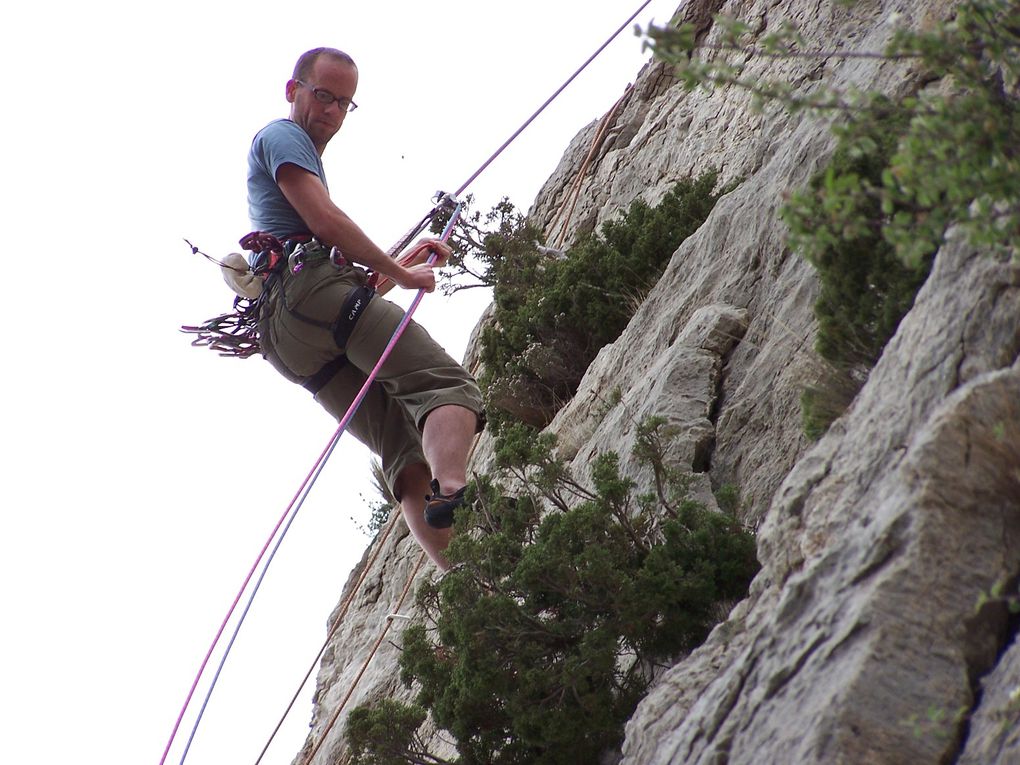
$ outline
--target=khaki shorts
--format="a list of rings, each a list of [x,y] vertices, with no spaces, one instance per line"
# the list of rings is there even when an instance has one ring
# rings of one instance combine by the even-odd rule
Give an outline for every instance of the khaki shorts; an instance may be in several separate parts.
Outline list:
[[[338,348],[329,328],[350,292],[368,279],[363,269],[348,266],[338,270],[325,260],[307,265],[296,275],[285,271],[278,283],[271,288],[260,326],[262,350],[271,364],[292,381],[301,382],[343,353],[348,360],[314,398],[339,421],[363,386],[404,315],[404,309],[378,296],[373,297],[357,322],[345,348]],[[348,427],[355,436],[381,458],[385,477],[393,494],[397,478],[406,466],[426,462],[421,445],[421,432],[428,414],[437,407],[453,404],[472,410],[479,418],[479,431],[483,421],[483,404],[476,381],[419,325],[411,320],[379,372]]]

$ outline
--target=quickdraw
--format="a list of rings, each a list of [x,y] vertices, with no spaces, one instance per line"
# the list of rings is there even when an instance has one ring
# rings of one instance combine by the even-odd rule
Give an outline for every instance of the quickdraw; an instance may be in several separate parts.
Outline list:
[[[260,347],[257,327],[262,299],[252,299],[236,297],[233,304],[233,311],[210,319],[198,326],[182,326],[180,331],[196,335],[191,344],[197,347],[207,347],[225,357],[245,358],[260,352]]]
[[[224,357],[247,358],[261,351],[258,332],[258,325],[264,293],[257,298],[236,297],[233,302],[232,311],[216,316],[197,326],[184,325],[180,328],[182,332],[197,335],[191,344],[197,347],[208,347]],[[251,271],[265,280],[277,270],[283,259],[284,245],[273,235],[263,232],[252,232],[243,236],[239,242],[241,247],[253,253]],[[210,257],[188,242],[194,252],[224,267],[232,267]]]

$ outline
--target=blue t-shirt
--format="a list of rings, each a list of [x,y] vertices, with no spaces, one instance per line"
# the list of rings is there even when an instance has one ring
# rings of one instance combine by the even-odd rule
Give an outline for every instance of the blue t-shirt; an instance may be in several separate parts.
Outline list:
[[[278,169],[285,163],[291,163],[314,174],[326,185],[325,173],[321,160],[309,136],[300,126],[288,119],[282,119],[271,122],[258,133],[253,140],[248,156],[247,184],[249,215],[253,230],[268,232],[281,239],[292,234],[311,231],[308,226],[285,198],[276,181]]]

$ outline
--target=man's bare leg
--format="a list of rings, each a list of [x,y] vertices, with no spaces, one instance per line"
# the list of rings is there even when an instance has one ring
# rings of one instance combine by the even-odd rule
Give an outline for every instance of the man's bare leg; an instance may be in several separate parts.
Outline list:
[[[424,454],[431,468],[433,477],[439,482],[441,494],[451,494],[466,485],[466,465],[471,446],[477,429],[478,417],[472,410],[457,405],[444,405],[430,412],[425,422],[422,441]]]
[[[431,474],[428,466],[422,463],[417,463],[404,468],[398,477],[397,489],[401,496],[401,506],[407,525],[420,546],[443,572],[449,569],[450,565],[444,554],[452,533],[452,529],[436,529],[426,523],[424,514],[425,502],[425,495],[429,493]]]
[[[442,571],[448,570],[450,565],[444,554],[452,535],[452,528],[438,529],[428,525],[425,519],[425,495],[431,493],[430,481],[433,477],[439,481],[441,493],[454,493],[466,484],[466,463],[479,420],[473,411],[457,405],[445,405],[430,412],[426,420],[423,435],[423,450],[429,464],[418,463],[405,467],[399,474],[396,488],[401,497],[401,505],[406,523],[421,547]]]

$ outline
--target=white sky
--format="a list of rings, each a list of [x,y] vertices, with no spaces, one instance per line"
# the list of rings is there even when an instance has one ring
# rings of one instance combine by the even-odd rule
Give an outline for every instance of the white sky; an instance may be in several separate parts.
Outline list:
[[[0,762],[156,764],[201,659],[257,552],[336,426],[300,388],[286,383],[261,359],[238,361],[193,348],[176,328],[226,311],[232,297],[214,266],[189,252],[185,237],[213,255],[230,252],[248,228],[244,184],[246,150],[253,134],[270,119],[288,114],[282,90],[298,54],[319,44],[341,47],[359,62],[359,108],[323,157],[334,199],[385,249],[424,214],[436,189],[453,190],[640,5],[639,0],[593,3],[586,0],[487,2],[179,2],[156,5],[99,0],[90,3],[40,2],[5,13],[0,72],[5,91],[2,201],[8,268],[0,309],[6,338],[0,448],[0,503],[5,519],[0,566],[0,714]],[[354,526],[367,520],[368,454],[347,435],[281,548],[228,663],[187,762],[202,765],[253,762],[325,636],[325,620],[368,540]],[[485,209],[505,194],[526,210],[577,130],[609,109],[646,60],[638,38],[627,30],[471,188]],[[415,316],[458,359],[487,297],[470,290],[451,299],[429,295]],[[309,685],[264,763],[289,763],[305,738],[313,690]],[[668,21],[677,0],[655,0],[638,21]],[[168,762],[177,762],[193,718],[190,713]]]

